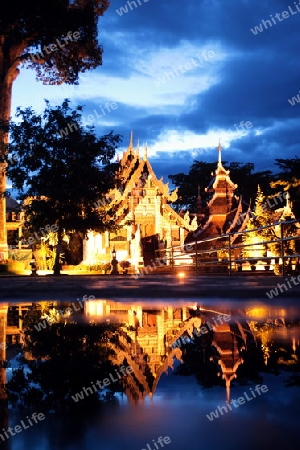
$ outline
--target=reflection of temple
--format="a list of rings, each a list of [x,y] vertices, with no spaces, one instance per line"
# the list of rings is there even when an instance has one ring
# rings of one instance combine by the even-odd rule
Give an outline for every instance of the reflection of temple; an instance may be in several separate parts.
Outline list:
[[[139,303],[117,302],[106,300],[89,300],[84,303],[84,310],[77,311],[89,322],[111,321],[120,323],[121,327],[117,333],[117,337],[106,344],[112,351],[110,357],[111,362],[118,365],[127,364],[133,368],[133,372],[123,379],[126,395],[130,401],[136,402],[154,394],[161,376],[174,366],[174,358],[183,363],[187,354],[193,347],[182,345],[194,341],[197,334],[204,352],[208,355],[207,361],[219,376],[226,388],[228,400],[233,379],[239,378],[240,369],[244,368],[243,359],[254,349],[255,355],[258,349],[267,366],[275,339],[286,339],[279,347],[291,348],[292,354],[289,359],[285,359],[285,364],[295,361],[300,339],[299,326],[291,333],[285,324],[283,311],[276,312],[276,317],[281,318],[268,321],[266,311],[253,310],[237,314],[232,311],[214,311],[190,305],[153,305],[153,303]],[[25,303],[11,306],[3,305],[0,311],[0,339],[9,344],[8,353],[11,344],[19,341],[23,323],[21,318],[31,306],[44,309],[49,304],[42,302],[38,304]],[[5,398],[3,387],[5,380],[5,369],[0,369],[2,388],[0,395]],[[264,327],[255,328],[257,323],[249,317],[254,315],[264,323]],[[2,345],[0,357],[3,362],[6,358],[6,353]],[[201,358],[201,353],[197,350],[192,357]],[[209,335],[203,332],[203,326],[212,331]],[[280,331],[270,333],[274,326]],[[226,321],[222,319],[225,314],[230,318]],[[258,336],[262,345],[257,346]],[[272,355],[273,361],[277,356]]]
[[[155,251],[173,245],[183,244],[188,231],[195,230],[197,226],[196,218],[192,222],[188,216],[182,217],[168,204],[178,199],[176,191],[169,193],[168,183],[164,183],[162,179],[158,180],[148,160],[146,147],[144,157],[140,157],[139,148],[133,149],[133,140],[131,135],[130,143],[120,162],[121,167],[119,176],[122,181],[122,188],[116,188],[109,193],[106,199],[99,201],[99,208],[106,207],[108,215],[113,215],[116,224],[123,227],[116,233],[104,233],[90,232],[87,239],[83,244],[83,261],[88,264],[96,264],[100,262],[110,261],[113,249],[117,251],[117,261],[128,260],[136,270],[140,266],[151,264],[158,255]]]
[[[167,372],[168,368],[173,366],[173,358],[181,359],[182,353],[180,347],[171,346],[182,337],[188,337],[193,338],[193,331],[199,331],[202,325],[210,321],[210,317],[217,315],[200,310],[198,315],[193,312],[193,308],[168,306],[164,307],[157,307],[100,300],[95,301],[88,301],[85,305],[85,311],[88,319],[95,321],[102,319],[109,320],[116,320],[126,324],[120,342],[120,348],[112,346],[117,354],[115,362],[121,365],[126,358],[127,363],[134,368],[134,375],[126,392],[131,401],[141,399],[148,395],[152,396],[162,373]],[[251,333],[248,325],[240,320],[231,319],[228,323],[224,321],[214,329],[212,345],[215,355],[213,359],[218,364],[221,377],[225,382],[228,397],[231,382],[236,376],[237,369],[243,362],[241,355],[243,351],[247,346],[248,337]]]
[[[220,375],[225,382],[227,393],[227,399],[229,402],[231,381],[238,377],[237,376],[238,367],[243,363],[242,353],[247,347],[250,335],[250,341],[254,339],[247,323],[243,320],[236,320],[233,316],[229,322],[224,322],[218,326],[214,335],[212,345],[217,352],[217,356],[214,358],[220,368]]]
[[[201,327],[210,320],[210,316],[217,316],[202,310],[195,313],[194,307],[180,306],[157,306],[142,304],[123,303],[105,300],[92,300],[84,303],[84,314],[89,322],[107,320],[120,322],[124,325],[119,333],[118,343],[108,343],[112,351],[111,362],[121,365],[126,362],[134,369],[132,374],[126,378],[126,393],[130,401],[137,401],[153,395],[162,374],[167,372],[169,367],[173,367],[174,357],[181,361],[182,351],[180,347],[180,338],[192,337],[195,331],[199,334]],[[246,325],[231,319],[228,323],[218,324],[214,331],[212,345],[214,349],[214,361],[218,364],[219,370],[228,391],[232,380],[236,377],[236,372],[239,366],[243,362],[241,354],[246,345],[247,337],[244,330]],[[1,324],[3,342],[14,343],[19,341],[19,332],[22,328],[22,317],[32,305],[26,303],[9,307],[3,307]],[[173,346],[177,342],[179,346]]]
[[[148,395],[152,396],[162,373],[167,372],[168,368],[173,366],[173,358],[175,357],[180,360],[181,352],[179,348],[171,348],[172,343],[185,331],[192,333],[194,326],[199,327],[202,322],[194,318],[188,322],[189,314],[187,308],[161,307],[146,306],[102,300],[88,301],[85,305],[85,312],[89,320],[96,321],[103,319],[116,320],[126,324],[120,337],[118,346],[111,345],[116,354],[111,360],[118,364],[123,364],[124,358],[134,370],[132,376],[126,378],[127,386],[126,393],[131,401],[135,401]]]

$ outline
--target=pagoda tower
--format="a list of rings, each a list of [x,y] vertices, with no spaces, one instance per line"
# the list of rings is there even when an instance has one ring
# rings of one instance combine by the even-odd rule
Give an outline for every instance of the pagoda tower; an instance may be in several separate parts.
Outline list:
[[[205,190],[208,196],[206,221],[198,228],[196,232],[189,233],[185,243],[193,242],[197,239],[199,241],[213,237],[219,236],[223,234],[242,231],[245,228],[251,212],[249,205],[242,201],[242,197],[236,195],[237,184],[232,181],[230,177],[230,171],[225,169],[222,163],[222,148],[219,142],[218,149],[218,160],[216,169],[213,177],[209,185]],[[212,242],[202,243],[200,248],[210,248]]]
[[[222,164],[222,157],[221,159],[222,149],[221,145],[219,142],[218,151],[218,161],[217,168],[215,172],[215,176],[212,185],[206,188],[206,192],[211,193],[211,198],[208,204],[210,215],[210,221],[212,222],[221,229],[223,229],[228,213],[230,213],[233,207],[234,203],[234,193],[237,188],[237,184],[233,183],[229,175],[230,171],[225,169]]]

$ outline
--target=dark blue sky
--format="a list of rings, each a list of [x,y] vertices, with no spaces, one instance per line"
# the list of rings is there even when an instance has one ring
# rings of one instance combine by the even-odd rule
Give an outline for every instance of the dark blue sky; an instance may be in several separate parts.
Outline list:
[[[13,93],[13,115],[17,106],[31,106],[38,111],[44,110],[44,99],[48,99],[54,107],[67,98],[72,99],[72,106],[83,105],[86,123],[93,123],[100,135],[112,130],[123,135],[122,151],[127,147],[131,129],[133,130],[136,144],[139,137],[141,148],[148,142],[148,155],[156,173],[166,181],[169,174],[187,171],[194,160],[217,161],[217,149],[219,138],[223,147],[223,159],[227,161],[254,162],[257,170],[274,169],[274,158],[292,158],[299,154],[299,121],[300,103],[291,104],[288,100],[300,93],[300,5],[296,6],[292,0],[222,0],[137,0],[130,5],[124,0],[112,0],[109,8],[99,22],[99,40],[104,47],[103,64],[97,69],[82,75],[78,86],[45,86],[36,82],[34,72],[24,69],[15,83]],[[127,5],[128,13],[119,10]]]

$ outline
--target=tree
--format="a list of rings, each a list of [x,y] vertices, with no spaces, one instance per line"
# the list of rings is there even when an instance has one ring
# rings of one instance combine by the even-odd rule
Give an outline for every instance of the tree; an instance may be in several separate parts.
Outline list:
[[[200,186],[200,191],[203,211],[205,211],[207,196],[205,189],[211,182],[214,176],[217,167],[216,163],[210,163],[198,161],[194,161],[188,174],[181,173],[169,176],[172,182],[178,189],[178,199],[174,205],[177,210],[182,209],[188,209],[192,212],[196,212],[197,208],[197,194],[198,186]],[[255,196],[258,183],[267,193],[271,192],[269,185],[272,178],[272,172],[268,170],[261,172],[254,172],[254,163],[249,163],[233,162],[229,164],[226,162],[221,163],[227,171],[229,170],[232,181],[238,184],[237,193],[240,194],[245,202],[249,203]]]
[[[259,184],[258,186],[255,204],[255,208],[247,225],[246,231],[250,231],[243,236],[243,242],[246,246],[243,249],[243,257],[251,257],[259,259],[259,257],[263,257],[266,253],[268,246],[260,245],[256,245],[260,242],[276,239],[280,237],[275,234],[274,228],[267,228],[257,231],[251,231],[274,223],[273,214],[266,200],[266,198]]]
[[[264,193],[267,195],[271,194],[270,183],[272,179],[273,173],[269,170],[255,172],[255,167],[253,163],[249,163],[231,162],[227,168],[230,170],[230,177],[238,186],[237,190],[239,195],[242,195],[243,200],[248,203],[254,200],[256,193],[258,185],[260,185]]]
[[[282,256],[281,255],[282,248],[279,239],[282,237],[286,238],[287,237],[297,236],[297,229],[294,223],[282,225],[279,223],[285,220],[285,219],[278,217],[278,212],[270,206],[269,197],[265,196],[260,186],[258,186],[254,212],[252,214],[246,229],[250,232],[243,236],[243,243],[246,245],[243,249],[243,257],[247,257],[259,259],[264,256],[267,256],[267,252],[269,251],[276,257]],[[295,240],[284,242],[284,254],[291,255],[295,253]],[[279,269],[279,264],[275,263],[275,274],[281,274],[282,269]],[[290,260],[283,262],[287,266],[291,266]],[[258,245],[259,243],[264,241],[270,243]],[[259,229],[259,228],[271,225],[270,227]]]
[[[78,84],[78,78],[79,74],[96,67],[102,63],[102,48],[97,41],[98,25],[98,17],[103,15],[109,5],[109,0],[16,0],[6,3],[5,8],[2,8],[0,20],[0,251],[7,252],[5,201],[4,193],[6,189],[5,159],[8,139],[7,126],[11,113],[12,85],[19,73],[19,67],[25,67],[35,70],[37,80],[47,84]]]
[[[181,173],[173,175],[168,175],[174,185],[178,188],[178,200],[174,204],[174,208],[178,210],[182,209],[185,210],[189,210],[192,212],[197,212],[197,200],[198,186],[200,186],[200,193],[203,201],[205,196],[204,190],[208,185],[216,168],[216,163],[208,163],[200,161],[194,161],[190,169],[188,174]],[[202,202],[202,206],[206,205]]]
[[[289,159],[276,159],[275,164],[280,168],[280,172],[276,176],[275,180],[271,182],[271,187],[275,189],[280,190],[289,191],[293,204],[293,211],[295,215],[299,220],[300,216],[300,159],[296,156],[295,158]]]
[[[112,207],[109,202],[102,201],[99,208],[99,198],[103,198],[108,191],[117,185],[116,174],[119,164],[109,162],[114,157],[116,148],[121,138],[112,132],[99,138],[95,136],[94,128],[90,126],[85,129],[82,124],[81,105],[72,111],[69,105],[70,101],[66,99],[61,105],[54,108],[46,100],[46,107],[42,115],[38,115],[30,108],[22,109],[18,108],[16,115],[20,122],[11,122],[9,152],[8,156],[13,155],[9,160],[8,175],[24,201],[24,208],[26,224],[31,232],[35,232],[34,237],[39,238],[50,231],[56,231],[58,236],[58,250],[56,256],[55,273],[59,274],[59,248],[64,233],[69,237],[74,233],[80,233],[84,235],[91,229],[102,231],[116,228],[112,213],[108,219],[108,212]],[[72,124],[72,132],[67,131],[70,124]]]

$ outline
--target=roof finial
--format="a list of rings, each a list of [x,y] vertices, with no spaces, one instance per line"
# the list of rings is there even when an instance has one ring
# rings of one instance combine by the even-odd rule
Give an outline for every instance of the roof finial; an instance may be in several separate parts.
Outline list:
[[[133,148],[133,131],[131,131],[130,138],[129,148],[132,150]]]
[[[138,137],[137,149],[136,152],[137,157],[139,157],[140,147],[140,142]]]
[[[147,155],[148,149],[147,142],[145,147],[144,154],[144,161],[147,161]]]
[[[218,164],[219,166],[222,165],[221,158],[221,154],[222,148],[220,143],[220,139],[219,138],[218,151]]]
[[[226,379],[226,397],[227,403],[230,403],[230,382],[228,383]]]
[[[291,199],[291,197],[289,191],[286,191],[286,207],[285,205],[286,210],[293,212],[292,211],[292,203],[290,199]]]
[[[284,194],[285,194],[286,204],[283,209],[283,212],[281,217],[280,220],[289,220],[289,218],[293,219],[294,221],[295,217],[295,216],[292,210],[292,206],[291,197],[289,191],[285,191]]]

